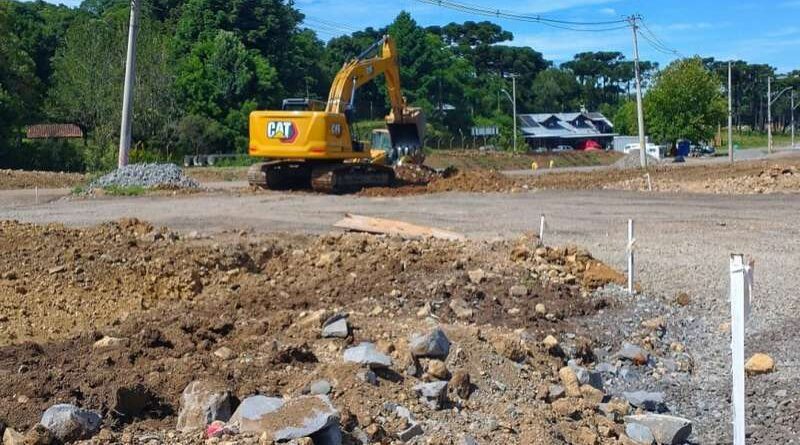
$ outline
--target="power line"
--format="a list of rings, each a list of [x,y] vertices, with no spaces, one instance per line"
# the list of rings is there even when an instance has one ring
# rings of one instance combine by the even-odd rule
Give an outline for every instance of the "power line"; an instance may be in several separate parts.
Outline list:
[[[313,17],[305,16],[304,22],[309,22],[315,23],[332,28],[353,32],[360,30],[353,26],[346,24],[329,20]]]
[[[644,20],[640,20],[643,32],[641,34],[642,37],[651,44],[652,47],[658,51],[668,55],[675,55],[679,57],[684,57],[678,50],[672,48],[666,44],[663,40],[658,37],[654,31],[647,26]]]
[[[574,31],[589,32],[598,32],[611,31],[628,28],[627,20],[618,20],[587,22],[574,21],[555,19],[539,16],[541,15],[531,15],[487,8],[476,5],[446,0],[416,0],[416,1],[457,11],[481,16],[527,22],[532,23],[536,23],[555,28]]]

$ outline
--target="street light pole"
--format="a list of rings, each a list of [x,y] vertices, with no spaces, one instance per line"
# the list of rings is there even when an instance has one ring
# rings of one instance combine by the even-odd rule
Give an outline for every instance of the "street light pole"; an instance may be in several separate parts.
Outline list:
[[[516,75],[512,74],[512,84],[513,106],[513,150],[516,154],[517,150],[517,121],[516,98]]]
[[[791,115],[791,146],[793,150],[795,147],[795,93],[793,89],[791,92],[791,105],[790,109]]]

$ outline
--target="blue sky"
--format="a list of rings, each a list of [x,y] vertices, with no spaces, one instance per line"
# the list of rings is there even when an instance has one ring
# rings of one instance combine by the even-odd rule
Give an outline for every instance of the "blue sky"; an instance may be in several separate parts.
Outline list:
[[[634,13],[641,14],[652,32],[663,42],[683,55],[712,56],[721,60],[732,58],[747,60],[752,63],[769,63],[782,72],[800,68],[800,0],[691,0],[465,0],[461,2],[522,13],[537,14],[551,18],[584,21],[612,20]],[[408,10],[418,23],[425,26],[470,20],[480,21],[486,19],[411,0],[295,0],[298,8],[307,15],[310,27],[317,28],[323,39],[354,29],[385,26],[402,10]],[[621,51],[628,57],[632,57],[632,37],[629,30],[593,33],[555,29],[538,24],[492,19],[515,34],[512,44],[530,46],[558,63],[568,60],[578,51]],[[658,52],[645,40],[640,45],[642,58],[665,64],[675,57]],[[80,0],[68,0],[59,2],[71,5],[79,4]]]

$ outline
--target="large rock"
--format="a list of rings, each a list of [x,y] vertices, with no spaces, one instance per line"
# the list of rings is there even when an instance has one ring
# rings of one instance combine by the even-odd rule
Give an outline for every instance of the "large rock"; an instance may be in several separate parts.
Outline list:
[[[275,442],[282,442],[306,437],[310,437],[316,445],[340,445],[342,440],[339,425],[339,413],[333,406],[328,397],[320,395],[312,396],[303,396],[288,400],[258,395],[244,399],[231,418],[229,423],[238,426],[240,432],[249,432],[262,433],[262,437]]]
[[[558,373],[561,382],[565,391],[567,397],[581,397],[580,384],[576,375],[573,369],[567,366],[560,368]]]
[[[650,432],[651,444],[653,439],[659,444],[675,445],[685,443],[691,434],[692,430],[692,422],[686,419],[673,416],[658,414],[644,414],[642,415],[633,415],[625,417],[626,427],[626,432],[631,430],[641,432],[645,429]],[[646,443],[647,435],[643,433],[642,437],[646,440],[642,443]],[[628,432],[628,436],[635,440],[638,440]]]
[[[102,418],[98,414],[78,407],[70,404],[58,404],[50,407],[43,414],[40,424],[50,431],[56,439],[62,442],[70,442],[78,440],[90,438],[100,430]]]
[[[625,432],[629,439],[638,444],[647,445],[652,445],[655,440],[653,435],[649,428],[643,425],[636,423],[630,423],[625,425]]]
[[[391,358],[377,350],[376,346],[372,343],[366,342],[362,342],[357,346],[346,349],[343,356],[345,361],[348,362],[357,363],[373,367],[389,367],[393,364]]]
[[[213,421],[218,420],[225,422],[231,418],[231,393],[227,388],[216,382],[205,380],[196,380],[187,385],[182,394],[180,409],[176,428],[181,431],[190,431],[203,429]]]
[[[349,327],[348,322],[346,318],[340,318],[324,325],[322,329],[322,338],[346,338],[349,333]]]
[[[656,392],[636,391],[634,392],[624,392],[623,396],[632,406],[643,409],[647,411],[658,412],[665,412],[667,409],[664,401],[666,395],[662,392]]]
[[[769,373],[773,371],[775,367],[775,362],[770,356],[762,353],[757,353],[750,357],[745,364],[745,369],[748,375],[755,375]]]
[[[445,334],[440,328],[437,328],[425,334],[419,333],[415,333],[410,336],[409,341],[409,346],[411,354],[415,357],[420,358],[424,357],[445,360],[449,354],[450,346],[451,343]]]

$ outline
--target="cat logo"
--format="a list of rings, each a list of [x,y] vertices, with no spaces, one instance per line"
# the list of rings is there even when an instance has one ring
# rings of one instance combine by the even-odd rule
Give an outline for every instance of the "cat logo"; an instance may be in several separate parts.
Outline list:
[[[294,123],[290,121],[272,121],[267,123],[267,137],[274,139],[279,139],[283,143],[291,143],[295,141],[298,133],[297,129]]]
[[[342,128],[341,124],[337,123],[332,123],[330,127],[330,130],[333,135],[337,137],[341,136],[342,132]]]

